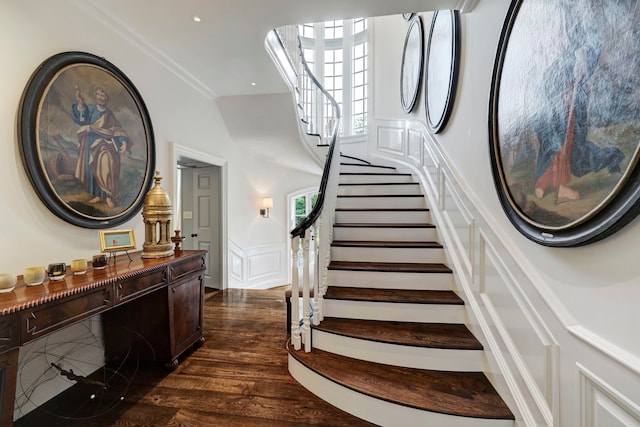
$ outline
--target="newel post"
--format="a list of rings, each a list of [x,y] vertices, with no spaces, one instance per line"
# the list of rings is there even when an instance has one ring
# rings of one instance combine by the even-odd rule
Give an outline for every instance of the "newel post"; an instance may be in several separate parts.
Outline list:
[[[292,278],[291,301],[291,342],[295,350],[301,350],[301,341],[299,319],[300,319],[299,310],[299,279],[298,258],[300,237],[296,236],[292,238],[291,246],[292,250]]]

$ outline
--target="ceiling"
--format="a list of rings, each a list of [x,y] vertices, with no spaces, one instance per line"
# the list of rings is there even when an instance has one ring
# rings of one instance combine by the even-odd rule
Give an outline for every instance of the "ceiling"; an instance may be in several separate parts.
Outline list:
[[[468,9],[478,0],[156,0],[152,2],[124,0],[91,0],[75,2],[92,14],[99,14],[100,19],[120,33],[132,43],[138,46],[210,99],[227,96],[280,93],[288,90],[264,47],[264,40],[268,31],[282,25],[366,16],[378,16],[398,14],[405,12],[445,9]],[[193,16],[200,16],[201,22],[194,22]]]

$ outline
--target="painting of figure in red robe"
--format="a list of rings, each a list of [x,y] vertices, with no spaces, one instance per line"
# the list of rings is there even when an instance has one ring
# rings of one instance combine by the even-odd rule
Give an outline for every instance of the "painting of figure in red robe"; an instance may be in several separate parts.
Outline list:
[[[493,118],[494,160],[499,166],[498,176],[508,204],[525,223],[550,235],[579,226],[595,218],[606,220],[604,213],[623,192],[628,197],[635,197],[634,192],[624,188],[636,173],[640,135],[640,3],[633,0],[522,0],[514,2],[507,24],[508,35],[499,54],[499,71],[494,77]]]

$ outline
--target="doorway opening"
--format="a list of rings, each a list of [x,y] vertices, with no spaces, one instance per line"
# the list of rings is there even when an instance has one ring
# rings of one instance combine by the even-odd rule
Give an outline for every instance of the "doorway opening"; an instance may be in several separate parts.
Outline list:
[[[174,144],[174,159],[175,168],[174,193],[176,197],[174,203],[174,213],[176,229],[180,229],[184,240],[182,244],[182,249],[198,249],[208,251],[205,260],[205,287],[217,289],[227,289],[227,257],[226,176],[226,161],[183,147]]]

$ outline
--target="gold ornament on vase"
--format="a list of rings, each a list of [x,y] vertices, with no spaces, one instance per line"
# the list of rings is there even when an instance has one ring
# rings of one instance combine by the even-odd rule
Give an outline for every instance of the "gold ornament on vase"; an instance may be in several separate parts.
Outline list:
[[[155,183],[154,187],[147,193],[144,200],[142,214],[145,226],[145,241],[143,244],[142,258],[158,258],[170,256],[174,254],[173,243],[170,235],[172,211],[172,203],[167,193],[160,185],[161,177],[158,170],[154,177]]]

